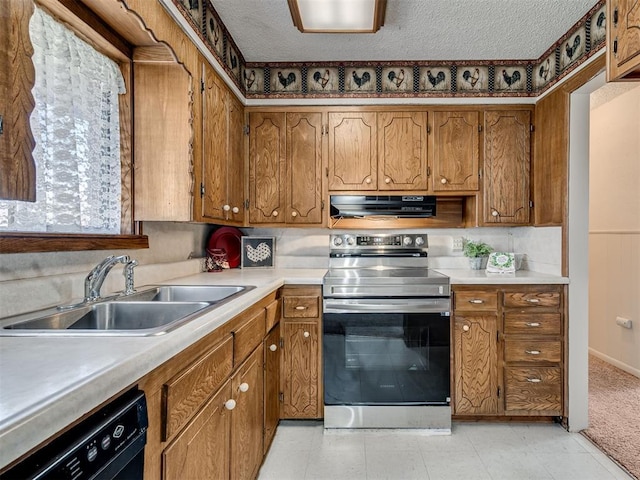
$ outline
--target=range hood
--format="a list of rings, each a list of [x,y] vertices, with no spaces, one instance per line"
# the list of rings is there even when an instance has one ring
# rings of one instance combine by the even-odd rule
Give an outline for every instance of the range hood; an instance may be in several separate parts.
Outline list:
[[[421,195],[392,195],[388,196],[368,195],[331,195],[330,199],[331,207],[330,213],[332,218],[355,218],[378,217],[411,218],[426,218],[436,216],[436,197]]]

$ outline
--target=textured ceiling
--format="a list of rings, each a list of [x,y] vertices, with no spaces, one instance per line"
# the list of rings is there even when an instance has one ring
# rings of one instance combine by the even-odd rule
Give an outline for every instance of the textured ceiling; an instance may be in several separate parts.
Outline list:
[[[245,58],[247,62],[367,61],[406,60],[500,60],[537,59],[593,7],[598,0],[388,0],[385,24],[376,34],[302,34],[293,25],[286,0],[210,0]]]

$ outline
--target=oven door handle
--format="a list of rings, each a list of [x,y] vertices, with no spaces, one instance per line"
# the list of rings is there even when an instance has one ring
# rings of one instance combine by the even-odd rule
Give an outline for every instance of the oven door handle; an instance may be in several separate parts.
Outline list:
[[[449,298],[434,298],[432,299],[360,299],[356,300],[350,299],[324,299],[323,308],[323,313],[357,313],[361,312],[372,313],[440,313],[448,317],[450,309],[450,302]]]

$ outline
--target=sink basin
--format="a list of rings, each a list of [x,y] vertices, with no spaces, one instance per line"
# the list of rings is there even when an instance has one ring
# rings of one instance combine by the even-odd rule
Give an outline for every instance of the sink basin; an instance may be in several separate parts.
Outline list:
[[[118,301],[141,301],[164,302],[199,302],[218,303],[236,296],[241,293],[254,288],[253,286],[229,286],[195,285],[161,285],[129,295],[118,298]]]
[[[63,310],[55,308],[24,314],[0,320],[0,336],[147,336],[164,334],[214,309],[256,287],[253,286],[210,286],[160,285],[145,289],[130,295],[124,295],[91,304],[80,304]]]
[[[162,303],[146,302],[123,302],[107,301],[67,311],[58,312],[40,317],[9,324],[3,328],[15,332],[27,330],[36,331],[59,332],[63,334],[74,335],[85,331],[89,334],[96,332],[117,335],[127,331],[127,334],[152,335],[166,332],[195,317],[197,313],[212,306],[206,302],[166,302]]]

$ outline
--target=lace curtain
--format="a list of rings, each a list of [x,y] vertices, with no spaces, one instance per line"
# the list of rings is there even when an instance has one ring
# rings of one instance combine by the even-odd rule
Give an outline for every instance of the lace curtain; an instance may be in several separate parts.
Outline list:
[[[34,50],[33,60],[36,76],[34,89],[35,107],[31,117],[31,127],[36,143],[34,154],[36,165],[36,202],[0,201],[0,230],[7,231],[61,233],[88,233],[119,234],[121,219],[121,182],[119,113],[118,94],[125,91],[124,81],[117,65],[78,37],[71,31],[37,7],[30,22],[30,35]]]

